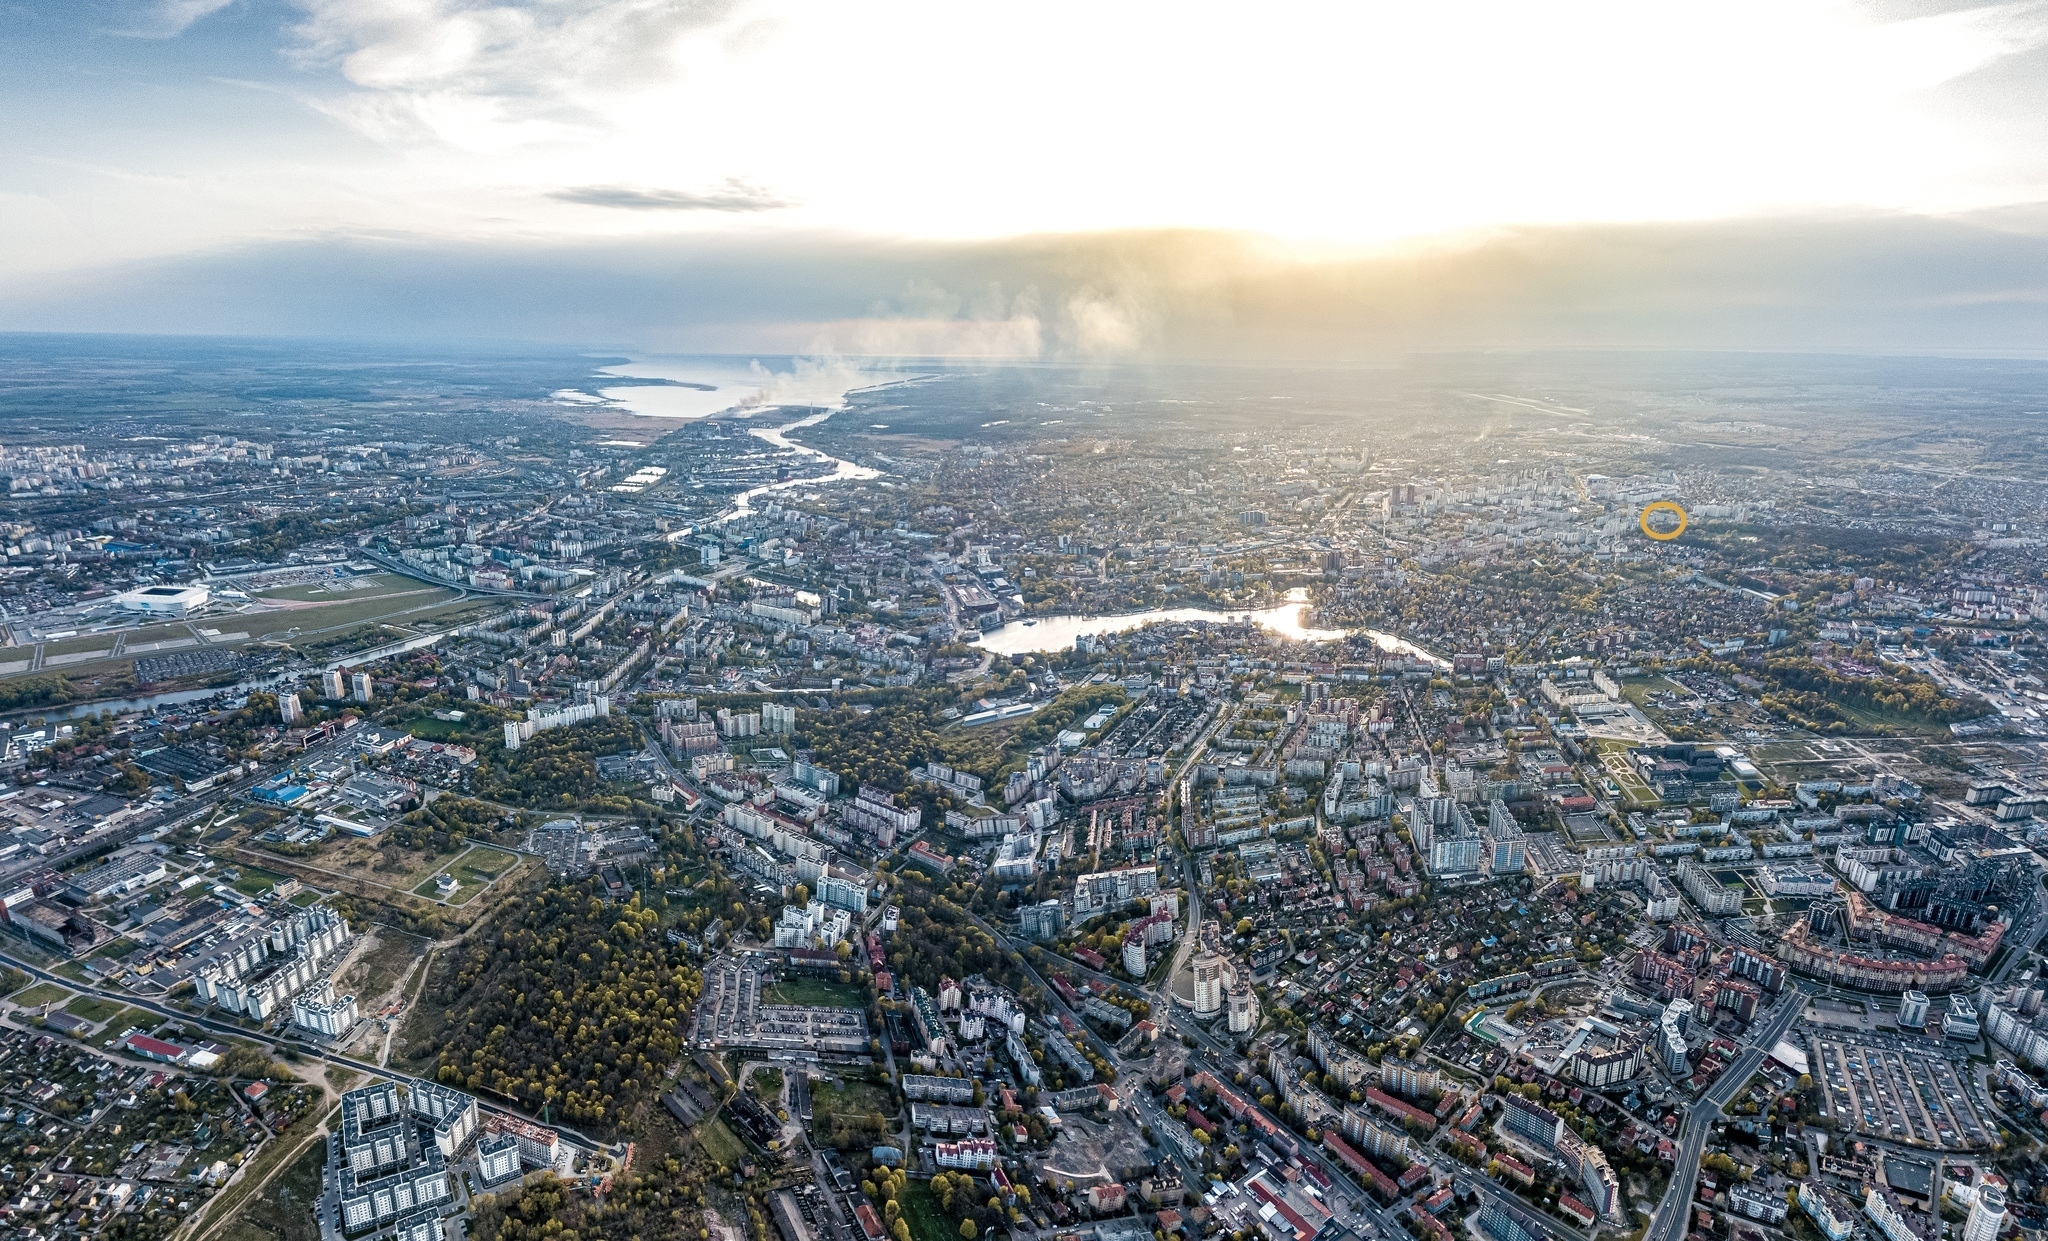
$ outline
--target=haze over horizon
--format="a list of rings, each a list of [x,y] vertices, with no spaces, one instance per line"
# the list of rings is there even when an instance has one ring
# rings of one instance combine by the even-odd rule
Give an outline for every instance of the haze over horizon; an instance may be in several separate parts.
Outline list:
[[[650,350],[1071,359],[1360,360],[1409,349],[1571,347],[2041,353],[2048,272],[2048,5],[1925,1],[1695,5],[1288,6],[1254,16],[1215,6],[856,7],[769,0],[100,0],[0,9],[0,103],[21,121],[0,138],[0,329],[516,340]]]

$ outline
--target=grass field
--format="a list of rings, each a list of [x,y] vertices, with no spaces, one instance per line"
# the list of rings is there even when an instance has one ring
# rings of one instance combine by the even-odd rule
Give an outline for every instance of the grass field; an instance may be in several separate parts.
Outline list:
[[[419,850],[406,849],[387,839],[362,838],[338,833],[314,861],[322,869],[354,875],[366,882],[404,891],[412,891],[457,861],[460,851],[436,855]]]
[[[306,908],[318,902],[323,895],[314,889],[306,889],[296,894],[290,898],[290,903],[299,908]]]
[[[749,1156],[747,1149],[737,1136],[726,1127],[721,1118],[712,1117],[695,1126],[692,1132],[707,1156],[716,1162],[730,1168],[744,1162]]]
[[[453,611],[448,605],[460,602],[456,593],[448,589],[417,584],[414,590],[359,599],[339,600],[331,604],[233,618],[235,627],[259,640],[267,638],[329,638],[359,627],[387,623],[419,623]],[[474,600],[460,606],[474,606]]]
[[[958,1226],[945,1215],[925,1181],[908,1181],[897,1197],[903,1216],[908,1222],[913,1241],[961,1241]]]
[[[118,1002],[106,1000],[94,996],[80,995],[65,1005],[64,1011],[72,1015],[97,1023],[105,1022],[122,1012],[125,1006]]]
[[[497,878],[520,861],[519,855],[489,846],[478,845],[474,847],[459,859],[459,864],[465,869],[476,872],[487,878]]]
[[[61,1002],[74,993],[54,983],[42,982],[10,997],[12,1003],[22,1006],[39,1006],[45,1004]]]
[[[429,899],[441,899],[437,885],[438,874],[449,873],[457,882],[457,889],[446,897],[449,904],[465,905],[487,888],[492,881],[516,865],[520,860],[518,856],[489,846],[473,846],[450,861],[433,870],[429,876],[412,889],[414,895]]]
[[[424,881],[412,889],[413,895],[432,900],[441,899],[437,876]],[[458,879],[457,886],[448,895],[449,900],[454,901],[465,892],[465,888]]]
[[[218,1235],[222,1241],[318,1241],[321,1235],[315,1204],[321,1191],[326,1152],[325,1143],[315,1143],[269,1184],[258,1198],[251,1202]]]
[[[136,942],[125,937],[119,937],[91,953],[93,958],[109,959],[123,956],[137,947]]]
[[[309,601],[321,602],[328,601],[374,599],[418,588],[423,584],[396,574],[378,574],[344,579],[331,583],[318,582],[276,587],[259,591],[258,596],[262,600]]]
[[[278,883],[283,881],[289,877],[257,867],[241,863],[238,877],[232,886],[237,891],[250,896],[259,896],[267,892]]]
[[[162,1022],[163,1018],[155,1014],[139,1008],[125,1008],[106,1022],[101,1032],[109,1036],[118,1036],[131,1028],[147,1031],[153,1030]]]
[[[466,720],[461,722],[438,719],[430,715],[424,715],[405,722],[402,726],[409,735],[432,741],[445,741],[468,732]]]
[[[106,632],[48,641],[43,644],[46,658],[89,651],[110,652],[116,641],[116,633]]]
[[[859,985],[811,978],[792,978],[782,980],[769,986],[760,998],[763,1004],[772,1004],[853,1008],[866,1008],[867,1000],[865,989]]]
[[[814,1078],[810,1084],[813,1118],[842,1114],[853,1115],[879,1114],[886,1118],[894,1115],[895,1110],[889,1090],[876,1083],[858,1080],[829,1082]]]

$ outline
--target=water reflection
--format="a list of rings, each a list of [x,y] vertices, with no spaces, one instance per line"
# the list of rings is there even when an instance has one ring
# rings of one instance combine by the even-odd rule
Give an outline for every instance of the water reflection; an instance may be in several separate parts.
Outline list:
[[[1372,629],[1351,630],[1311,628],[1302,620],[1310,607],[1304,587],[1288,591],[1288,602],[1270,608],[1251,610],[1218,610],[1198,608],[1165,608],[1111,616],[1047,616],[1032,618],[1032,623],[1017,621],[979,638],[979,645],[998,654],[1043,653],[1070,650],[1079,636],[1123,633],[1157,623],[1206,621],[1212,623],[1250,622],[1289,640],[1305,642],[1332,642],[1358,633],[1371,638],[1382,650],[1409,655],[1446,667],[1448,662],[1403,639]]]

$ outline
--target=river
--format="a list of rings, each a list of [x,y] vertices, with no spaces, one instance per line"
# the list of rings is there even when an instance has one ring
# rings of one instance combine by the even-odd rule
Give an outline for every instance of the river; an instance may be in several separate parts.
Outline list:
[[[1370,629],[1350,630],[1309,628],[1302,620],[1309,606],[1305,587],[1289,590],[1286,603],[1265,609],[1228,611],[1197,608],[1164,608],[1110,616],[1051,615],[1014,621],[996,631],[982,635],[977,644],[1000,655],[1059,652],[1072,649],[1075,639],[1081,635],[1122,633],[1156,623],[1204,621],[1214,623],[1250,621],[1288,640],[1311,642],[1337,641],[1358,632],[1370,637],[1382,650],[1413,656],[1446,668],[1449,662],[1399,637]]]
[[[786,433],[823,422],[836,410],[824,410],[776,427],[750,427],[751,434],[776,447],[814,459],[831,462],[834,468],[831,474],[786,480],[753,488],[740,494],[729,509],[716,520],[719,524],[749,514],[754,497],[778,490],[850,480],[865,480],[879,477],[879,470],[854,464],[789,440]]]

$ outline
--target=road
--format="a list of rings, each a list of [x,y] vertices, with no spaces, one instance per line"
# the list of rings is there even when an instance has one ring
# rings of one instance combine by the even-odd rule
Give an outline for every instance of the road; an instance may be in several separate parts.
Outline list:
[[[42,981],[53,983],[74,991],[151,1012],[168,1019],[244,1042],[265,1042],[262,1037],[241,1026],[180,1010],[125,992],[116,992],[55,974],[1,950],[0,960]],[[396,1076],[381,1065],[344,1056],[299,1043],[300,1054],[334,1065],[339,1065],[376,1078]],[[592,1153],[606,1152],[607,1148],[587,1136],[558,1122],[544,1122],[572,1144]],[[479,1110],[538,1124],[543,1124],[540,1117],[478,1097]]]
[[[1722,1110],[1762,1064],[1769,1051],[1787,1033],[1806,1009],[1808,994],[1795,983],[1788,990],[1771,1021],[1689,1110],[1681,1127],[1673,1175],[1644,1235],[1643,1241],[1682,1241],[1686,1233],[1704,1146]]]

